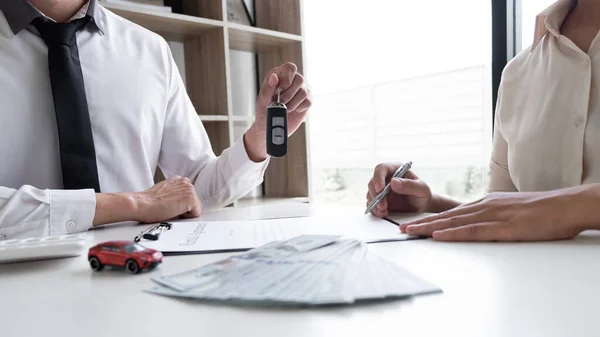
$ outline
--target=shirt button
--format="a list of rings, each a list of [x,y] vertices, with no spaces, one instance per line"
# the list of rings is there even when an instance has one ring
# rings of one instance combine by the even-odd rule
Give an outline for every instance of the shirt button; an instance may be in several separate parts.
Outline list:
[[[66,228],[69,230],[74,230],[76,226],[76,224],[73,220],[69,220],[66,224]]]

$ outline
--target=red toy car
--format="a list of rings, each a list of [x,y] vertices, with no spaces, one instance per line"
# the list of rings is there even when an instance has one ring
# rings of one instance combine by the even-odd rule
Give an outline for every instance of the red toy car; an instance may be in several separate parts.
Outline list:
[[[92,269],[96,271],[100,271],[106,266],[120,267],[124,268],[129,272],[133,274],[139,273],[142,270],[147,269],[151,270],[161,263],[163,256],[161,252],[151,249],[146,248],[136,243],[128,241],[109,241],[97,245],[89,249],[88,260]]]

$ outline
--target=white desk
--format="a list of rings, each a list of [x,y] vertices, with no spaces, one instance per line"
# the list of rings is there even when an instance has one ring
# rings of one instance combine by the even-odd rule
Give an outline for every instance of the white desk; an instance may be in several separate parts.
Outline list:
[[[134,275],[114,271],[92,272],[85,257],[0,266],[0,337],[49,336],[112,336],[167,336],[171,337],[198,336],[362,336],[528,336],[599,336],[600,329],[597,322],[600,305],[600,234],[585,233],[573,241],[530,244],[444,244],[427,240],[371,245],[373,249],[440,286],[444,293],[391,302],[339,308],[284,310],[230,307],[169,298],[146,293],[141,290],[151,285],[150,276],[177,272],[224,258],[225,255],[203,255],[168,257],[154,272]],[[207,220],[231,220],[289,209],[290,206],[261,206],[244,209],[232,209],[204,215]],[[125,226],[90,231],[94,243],[115,239],[132,239],[141,227]],[[295,211],[312,213],[324,211],[303,205],[308,208]]]

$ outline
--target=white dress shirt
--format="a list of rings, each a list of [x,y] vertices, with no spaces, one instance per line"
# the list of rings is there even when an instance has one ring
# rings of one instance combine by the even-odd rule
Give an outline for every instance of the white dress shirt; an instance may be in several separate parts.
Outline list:
[[[188,96],[167,44],[163,38],[110,12],[91,0],[89,13],[93,18],[94,26],[78,32],[77,40],[95,146],[101,192],[144,191],[154,184],[153,177],[158,166],[167,177],[178,175],[190,178],[205,209],[222,207],[244,195],[261,183],[268,162],[254,163],[248,157],[242,139],[217,158],[213,152],[206,132]],[[0,0],[0,146],[0,239],[64,234],[85,231],[91,227],[95,212],[95,194],[93,190],[63,190],[56,119],[49,76],[47,47],[31,24],[23,24],[23,13],[31,14],[31,5],[24,1]]]
[[[560,27],[567,16],[578,2],[573,0],[560,0],[537,17],[534,44],[508,63],[503,73],[496,114],[495,133],[492,157],[489,191],[544,191],[600,182],[600,47],[597,37],[586,54],[566,37],[560,34]]]

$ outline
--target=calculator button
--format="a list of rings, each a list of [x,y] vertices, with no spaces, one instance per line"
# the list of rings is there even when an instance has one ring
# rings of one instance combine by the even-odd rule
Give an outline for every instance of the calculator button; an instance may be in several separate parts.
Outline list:
[[[7,239],[6,238],[6,236],[4,235],[0,235],[0,241]]]
[[[69,230],[74,230],[76,228],[76,224],[73,220],[69,220],[66,224],[66,228]]]

